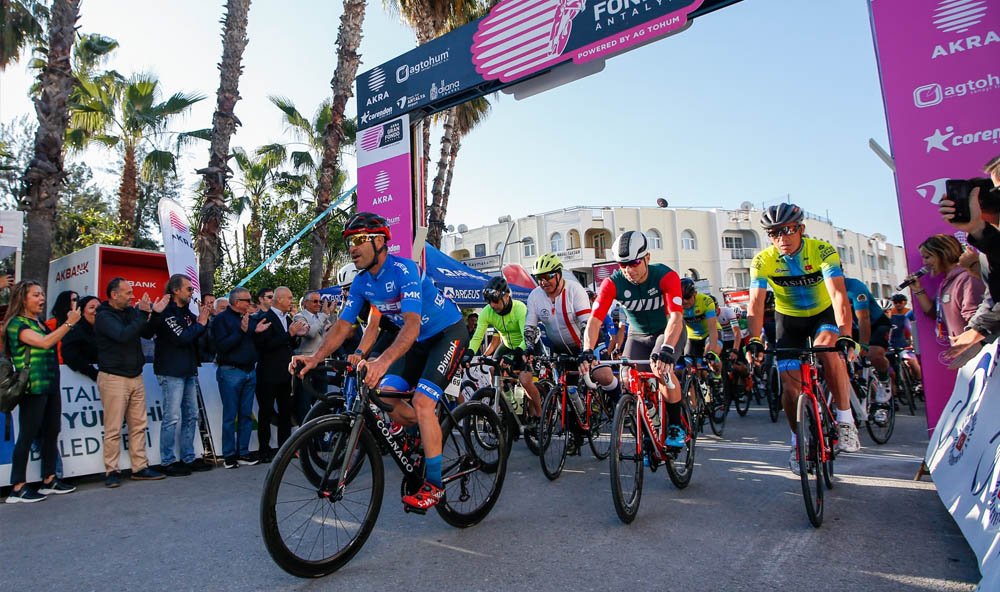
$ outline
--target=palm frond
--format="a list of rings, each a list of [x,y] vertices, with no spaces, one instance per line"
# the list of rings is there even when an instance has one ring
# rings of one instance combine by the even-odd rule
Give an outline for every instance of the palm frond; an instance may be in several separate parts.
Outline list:
[[[176,157],[172,152],[168,151],[155,149],[149,152],[143,160],[141,171],[143,180],[153,182],[162,182],[171,174],[176,174]]]
[[[312,127],[309,121],[304,117],[301,114],[290,99],[278,96],[269,96],[269,100],[285,114],[285,119],[289,126],[302,132],[309,133]]]
[[[187,132],[182,132],[178,133],[176,141],[176,147],[179,152],[184,147],[185,147],[195,143],[196,140],[205,141],[212,141],[212,131],[211,127]]]
[[[316,164],[311,153],[307,151],[293,151],[290,155],[290,159],[294,170],[297,171],[306,170],[310,171],[314,170],[317,165]]]

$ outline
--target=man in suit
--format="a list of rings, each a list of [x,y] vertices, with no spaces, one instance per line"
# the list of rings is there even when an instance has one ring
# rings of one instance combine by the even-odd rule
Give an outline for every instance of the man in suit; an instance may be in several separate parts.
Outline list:
[[[289,313],[293,298],[291,290],[285,286],[274,289],[274,297],[268,310],[261,312],[261,322],[270,323],[267,329],[253,336],[258,353],[256,394],[259,408],[258,425],[259,459],[266,463],[274,456],[270,446],[271,426],[275,418],[275,404],[277,406],[278,447],[291,435],[292,416],[294,409],[291,387],[291,378],[288,368],[293,352],[298,345],[301,336],[308,332],[309,325],[302,321],[293,321]]]

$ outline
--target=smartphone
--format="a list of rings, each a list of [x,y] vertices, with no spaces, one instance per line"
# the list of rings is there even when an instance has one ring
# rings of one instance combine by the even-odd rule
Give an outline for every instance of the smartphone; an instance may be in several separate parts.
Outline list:
[[[980,202],[985,198],[989,197],[993,187],[992,180],[984,178],[976,178],[967,180],[955,179],[946,180],[946,190],[947,198],[955,204],[955,211],[951,222],[964,223],[969,222],[971,217],[969,203],[970,196],[973,190],[978,187]]]

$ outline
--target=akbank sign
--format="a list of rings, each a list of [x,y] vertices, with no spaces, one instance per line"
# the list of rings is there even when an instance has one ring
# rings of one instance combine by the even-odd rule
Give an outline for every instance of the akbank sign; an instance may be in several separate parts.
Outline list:
[[[730,4],[733,0],[500,0],[486,17],[429,42],[358,76],[360,127],[366,128],[421,108],[434,110],[525,79],[567,62],[580,64],[607,58],[685,28],[694,16]]]

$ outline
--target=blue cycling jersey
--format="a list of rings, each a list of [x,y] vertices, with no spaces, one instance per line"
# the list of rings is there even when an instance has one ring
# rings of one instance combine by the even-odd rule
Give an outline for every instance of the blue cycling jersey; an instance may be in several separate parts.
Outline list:
[[[853,311],[868,309],[870,324],[874,325],[878,321],[885,315],[884,311],[872,295],[865,283],[855,278],[845,278],[845,286]]]
[[[365,302],[369,302],[396,325],[402,327],[404,323],[404,313],[416,313],[422,317],[417,342],[421,342],[436,335],[463,318],[457,306],[437,289],[430,278],[421,274],[414,262],[390,254],[376,275],[363,271],[353,280],[348,301],[339,318],[349,323],[354,323]]]

